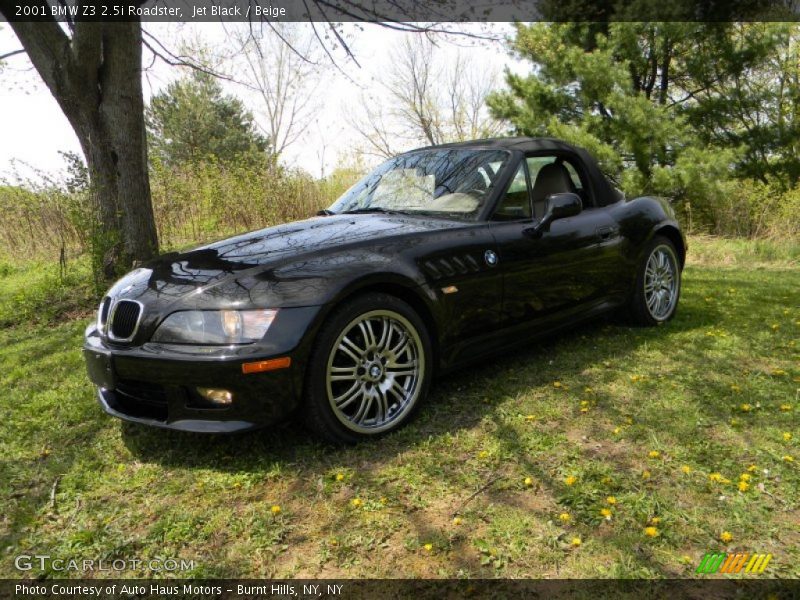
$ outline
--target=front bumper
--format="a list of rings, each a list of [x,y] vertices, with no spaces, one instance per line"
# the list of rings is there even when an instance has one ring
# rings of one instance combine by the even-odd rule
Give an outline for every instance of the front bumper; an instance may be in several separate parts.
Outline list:
[[[87,329],[83,351],[89,378],[97,388],[99,404],[108,414],[129,421],[164,428],[184,431],[228,433],[250,430],[272,424],[288,417],[298,405],[306,352],[300,338],[283,348],[254,345],[234,348],[184,348],[148,343],[141,346],[125,348],[108,345],[92,325]],[[260,373],[242,374],[242,363],[271,359],[279,356],[290,356],[291,364],[288,368]],[[196,393],[198,387],[230,390],[233,395],[232,404],[222,407],[213,407]]]

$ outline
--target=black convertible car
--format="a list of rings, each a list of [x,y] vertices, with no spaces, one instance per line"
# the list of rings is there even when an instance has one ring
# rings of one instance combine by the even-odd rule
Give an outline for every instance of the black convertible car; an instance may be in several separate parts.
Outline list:
[[[444,145],[407,152],[384,163],[316,217],[234,237],[184,253],[165,255],[120,279],[102,300],[95,323],[87,328],[84,349],[89,376],[98,389],[100,403],[108,413],[130,421],[188,431],[235,432],[269,424],[297,412],[313,430],[333,441],[351,442],[393,430],[405,423],[426,395],[433,376],[612,310],[623,309],[637,324],[658,325],[674,316],[687,244],[667,202],[649,197],[628,200],[608,182],[588,152],[554,139],[508,138]]]

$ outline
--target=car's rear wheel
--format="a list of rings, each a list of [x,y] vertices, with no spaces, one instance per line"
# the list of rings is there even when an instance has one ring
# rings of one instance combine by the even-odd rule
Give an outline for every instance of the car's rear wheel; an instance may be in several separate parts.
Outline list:
[[[647,246],[637,273],[636,286],[631,301],[631,314],[635,322],[644,325],[657,325],[671,319],[676,312],[681,290],[681,270],[674,244],[668,239],[662,236],[656,236]]]
[[[395,430],[408,421],[429,387],[432,367],[430,339],[423,321],[407,303],[388,294],[371,293],[359,297],[338,309],[322,327],[309,362],[305,394],[305,420],[311,428],[330,441],[351,443]]]

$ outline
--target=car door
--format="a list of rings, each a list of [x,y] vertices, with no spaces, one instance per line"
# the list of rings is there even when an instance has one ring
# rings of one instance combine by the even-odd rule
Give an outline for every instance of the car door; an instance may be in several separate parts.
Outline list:
[[[502,325],[509,326],[539,320],[555,320],[602,300],[605,293],[604,279],[619,266],[615,258],[617,251],[608,247],[619,239],[618,227],[605,209],[588,206],[577,215],[553,221],[537,238],[528,233],[542,217],[545,209],[544,203],[531,195],[544,167],[564,158],[556,155],[528,157],[519,163],[518,171],[491,220],[491,227],[498,249],[498,263],[503,278]],[[578,188],[572,181],[575,188],[554,191],[576,191],[587,205],[592,199],[591,190]],[[572,174],[581,186],[589,180],[577,173]],[[525,209],[525,201],[531,204]]]

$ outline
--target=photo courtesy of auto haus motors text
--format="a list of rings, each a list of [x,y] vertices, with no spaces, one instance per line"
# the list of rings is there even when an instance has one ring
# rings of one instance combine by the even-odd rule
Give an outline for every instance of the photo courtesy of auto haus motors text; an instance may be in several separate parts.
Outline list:
[[[252,597],[297,598],[302,599],[323,597],[332,598],[342,595],[344,584],[294,584],[280,583],[261,585],[238,584],[229,586],[221,585],[207,585],[191,583],[182,583],[178,584],[161,582],[153,583],[122,582],[109,585],[100,583],[75,584],[63,583],[20,583],[15,585],[14,592],[17,597],[93,597],[102,598],[117,597],[121,598],[152,597],[219,597],[225,594],[234,594],[238,597]]]
[[[429,598],[800,598],[797,526],[800,478],[800,8],[787,0],[670,1],[440,0],[0,0],[0,182],[0,598],[424,599]]]

